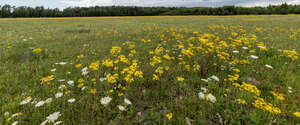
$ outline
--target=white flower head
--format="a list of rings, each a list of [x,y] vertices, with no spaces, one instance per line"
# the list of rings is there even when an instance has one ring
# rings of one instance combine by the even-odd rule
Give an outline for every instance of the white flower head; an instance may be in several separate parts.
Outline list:
[[[64,82],[66,80],[64,79],[62,79],[57,81],[61,82]]]
[[[55,98],[59,98],[63,96],[63,93],[59,92],[55,94]]]
[[[21,105],[27,104],[27,103],[31,102],[32,98],[31,97],[27,97],[27,98],[23,100],[20,104]]]
[[[266,64],[265,66],[268,68],[272,69],[274,68],[270,65]]]
[[[103,77],[99,79],[101,83],[102,82],[106,80],[108,79],[105,77]]]
[[[39,125],[45,125],[50,121],[46,120],[44,121]]]
[[[18,123],[18,121],[16,121],[11,124],[12,125],[17,125]]]
[[[221,80],[216,76],[214,75],[210,77],[212,79],[218,82],[219,81]]]
[[[258,59],[259,57],[254,55],[250,55],[250,58],[254,59]]]
[[[198,96],[200,99],[205,99],[205,94],[201,92],[200,93],[199,91]]]
[[[249,48],[247,47],[242,47],[242,49],[247,50]]]
[[[210,93],[207,95],[208,100],[214,103],[216,102],[216,97],[214,96]]]
[[[51,103],[52,102],[52,98],[49,98],[45,100],[45,103]]]
[[[239,51],[235,50],[231,52],[235,53],[239,53]]]
[[[203,87],[201,89],[205,94],[207,91],[207,89]]]
[[[53,124],[56,125],[63,123],[62,122],[62,121],[58,121]]]
[[[74,98],[72,98],[67,101],[70,103],[72,103],[76,101],[76,99]]]
[[[118,110],[124,111],[125,109],[125,107],[121,105],[116,106],[120,109]]]
[[[55,121],[56,120],[57,120],[59,116],[61,116],[60,112],[55,112],[51,114],[47,117],[46,118],[48,121],[54,123]]]
[[[4,115],[6,117],[8,117],[9,116],[9,112],[5,112]]]
[[[88,74],[88,67],[84,67],[81,71],[82,71],[82,75],[84,76]]]
[[[82,91],[86,89],[85,85],[84,87],[81,88]]]
[[[207,79],[200,79],[205,82],[209,82],[210,79],[209,78]]]
[[[124,98],[124,102],[129,105],[131,105],[132,104],[130,100],[126,98]]]
[[[74,81],[69,81],[67,82],[69,85],[73,85],[74,83]]]
[[[64,65],[68,63],[64,62],[60,62],[58,63],[54,63],[58,65]]]
[[[261,46],[257,46],[258,48],[265,49],[267,47]]]
[[[113,99],[108,96],[107,97],[103,97],[100,101],[102,105],[107,105],[109,103],[111,103],[109,102]]]
[[[65,85],[61,85],[60,84],[59,89],[63,89],[67,87]]]
[[[51,72],[55,72],[56,70],[56,68],[50,70]]]
[[[45,104],[45,101],[39,101],[35,106],[35,107],[39,107]]]

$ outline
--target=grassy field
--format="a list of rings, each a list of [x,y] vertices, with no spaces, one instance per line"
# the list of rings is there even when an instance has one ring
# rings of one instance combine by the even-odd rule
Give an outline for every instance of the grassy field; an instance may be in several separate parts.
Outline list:
[[[155,17],[112,17],[64,18],[0,19],[0,117],[0,125],[12,124],[33,125],[40,124],[87,125],[114,124],[118,125],[127,124],[184,124],[188,125],[211,124],[300,124],[300,62],[298,58],[300,50],[300,16],[290,15],[292,16],[217,16]]]

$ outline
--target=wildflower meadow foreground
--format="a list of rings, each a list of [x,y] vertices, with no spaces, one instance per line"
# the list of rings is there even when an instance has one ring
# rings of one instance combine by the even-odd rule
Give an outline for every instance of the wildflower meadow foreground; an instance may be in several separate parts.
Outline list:
[[[78,124],[89,125],[112,124],[184,124],[189,125],[196,124],[300,124],[300,63],[299,58],[300,26],[297,22],[300,18],[299,16],[275,16],[210,17],[192,16],[190,17],[157,17],[89,18],[38,20],[1,20],[0,30],[0,89],[1,96],[0,100],[1,112],[0,124],[7,125],[59,125],[73,125]]]

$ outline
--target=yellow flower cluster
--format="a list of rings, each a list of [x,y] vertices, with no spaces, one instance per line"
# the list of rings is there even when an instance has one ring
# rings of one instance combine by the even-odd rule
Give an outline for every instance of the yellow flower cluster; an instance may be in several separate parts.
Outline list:
[[[43,50],[40,48],[35,48],[37,49],[33,49],[32,52],[35,53],[39,53]]]
[[[94,62],[92,62],[89,66],[89,68],[95,70],[95,71],[99,69],[99,66],[100,62],[98,61]]]
[[[297,52],[293,50],[283,50],[283,53],[288,57],[294,60],[297,60],[298,58]]]
[[[285,94],[276,92],[274,91],[270,91],[270,93],[278,99],[281,100],[285,100],[285,96],[287,96]]]
[[[259,89],[258,91],[258,89],[255,85],[244,83],[246,82],[242,82],[242,85],[240,87],[249,92],[253,93],[258,96],[260,96],[260,92],[261,93]]]
[[[49,85],[49,81],[54,78],[54,75],[49,75],[51,76],[44,77],[40,79],[41,83],[40,84],[48,83]]]
[[[255,102],[252,103],[254,106],[255,107],[259,109],[265,110],[271,112],[269,113],[280,114],[281,112],[281,110],[279,108],[275,107],[270,103],[265,102],[263,98],[258,97],[254,97],[256,98]]]

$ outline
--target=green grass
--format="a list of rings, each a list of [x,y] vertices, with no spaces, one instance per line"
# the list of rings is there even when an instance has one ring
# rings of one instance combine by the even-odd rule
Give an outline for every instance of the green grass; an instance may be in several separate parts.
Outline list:
[[[58,111],[62,114],[58,120],[62,121],[64,125],[80,124],[185,124],[189,121],[193,124],[293,124],[300,123],[300,118],[293,115],[294,112],[300,112],[299,96],[300,92],[300,61],[291,59],[285,56],[279,57],[282,53],[278,49],[300,51],[300,16],[260,16],[242,17],[236,16],[214,17],[188,16],[186,17],[141,17],[80,19],[68,20],[6,20],[0,19],[0,108],[0,124],[10,124],[14,121],[19,121],[19,124],[29,125],[39,124],[44,121],[49,114]],[[163,65],[171,66],[169,71],[165,71],[158,81],[152,80],[155,68],[149,64],[153,55],[148,54],[150,50],[154,50],[159,42],[166,49],[174,51],[173,56],[178,56],[179,50],[171,50],[178,40],[182,41],[184,46],[188,48],[188,38],[193,37],[198,37],[205,33],[215,34],[220,39],[230,43],[228,39],[234,31],[242,35],[241,29],[245,30],[247,36],[240,36],[246,38],[251,34],[255,34],[259,42],[264,42],[268,50],[264,51],[257,48],[255,53],[250,53],[246,50],[229,47],[223,50],[230,53],[230,59],[245,59],[250,55],[258,55],[259,59],[248,59],[251,64],[231,66],[228,61],[222,60],[216,57],[215,53],[202,54],[198,53],[191,58],[184,57],[185,62],[192,64],[196,63],[200,65],[200,71],[194,72],[184,71],[185,67],[178,64],[179,60],[165,61]],[[117,81],[128,89],[123,91],[124,95],[119,97],[116,89],[114,95],[107,92],[118,85],[99,81],[99,77],[104,77],[104,73],[116,72],[111,69],[101,65],[102,59],[113,58],[110,54],[111,46],[121,46],[123,54],[127,55],[131,49],[122,44],[128,41],[135,44],[136,55],[129,60],[138,59],[138,70],[142,71],[144,77],[128,84],[123,80]],[[267,102],[280,109],[281,114],[275,114],[256,108],[251,104],[255,101],[253,93],[244,90],[233,86],[230,82],[223,80],[228,78],[229,74],[237,74],[232,71],[231,67],[237,68],[241,70],[238,82],[246,82],[255,85],[261,92],[261,96]],[[67,91],[58,89],[61,84],[69,85],[65,82],[59,82],[60,79],[75,80],[75,85],[67,88],[73,93],[57,99],[53,96],[58,92]],[[81,69],[76,69],[74,65],[79,63],[87,66],[96,61],[100,61],[100,67],[98,71],[89,70],[89,76],[81,76]],[[20,102],[30,95],[36,102],[52,97],[53,101],[38,108],[31,104],[20,105]],[[203,86],[210,92],[218,100],[214,103],[201,99],[197,96]],[[128,105],[126,111],[121,111],[117,108],[119,104],[123,105],[123,97],[129,98],[133,105]],[[48,84],[40,85],[40,79],[53,74],[56,78]],[[16,117],[6,123],[7,116],[3,116],[6,111],[12,114],[20,112],[24,115]],[[100,99],[108,95],[114,99],[106,106],[100,105]],[[82,91],[77,87],[77,81],[80,77],[85,80],[86,90]],[[268,91],[276,91],[286,95],[283,101],[277,99]],[[205,79],[213,75],[220,77],[220,82],[213,81],[205,82],[200,79]],[[245,99],[248,104],[244,105],[236,103],[237,98]],[[32,52],[33,48],[42,48],[42,52],[37,54]],[[177,75],[185,78],[183,83],[176,81]],[[174,113],[171,121],[166,118],[166,113]],[[91,88],[97,88],[96,94],[88,93]],[[233,56],[232,50],[240,50],[239,54]],[[66,101],[71,98],[77,99],[73,104]],[[147,44],[142,43],[141,39],[153,41]],[[79,54],[85,55],[83,59],[76,59]],[[59,62],[67,62],[67,65],[55,65]],[[97,84],[91,82],[91,78],[97,78]],[[272,65],[273,69],[266,68],[265,64]],[[292,87],[292,93],[288,93],[288,87]],[[228,30],[224,30],[215,26],[228,28]],[[127,65],[119,65],[120,70]],[[257,31],[256,28],[262,28],[262,31]],[[55,73],[49,70],[56,68]],[[216,42],[216,39],[211,39],[211,42]],[[292,33],[297,34],[291,38]],[[176,33],[174,37],[171,32]],[[164,40],[169,41],[164,44]],[[159,37],[163,34],[164,38]],[[221,70],[222,65],[225,69]]]

